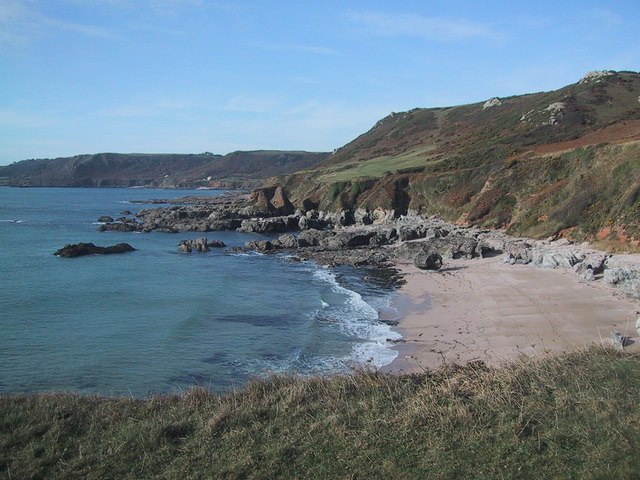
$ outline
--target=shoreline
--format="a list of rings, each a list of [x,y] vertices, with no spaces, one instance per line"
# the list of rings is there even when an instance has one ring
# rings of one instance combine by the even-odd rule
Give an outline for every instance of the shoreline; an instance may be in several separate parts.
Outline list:
[[[440,272],[424,271],[408,263],[399,263],[395,266],[403,273],[406,282],[398,291],[396,306],[401,315],[399,323],[394,329],[402,335],[404,342],[394,345],[399,354],[392,363],[381,368],[381,372],[400,373],[415,373],[438,368],[446,364],[464,364],[478,360],[494,366],[511,363],[524,355],[538,357],[550,354],[558,354],[596,344],[611,345],[610,331],[617,330],[630,339],[624,350],[631,353],[640,353],[640,342],[635,324],[640,301],[627,297],[615,289],[600,282],[582,282],[573,272],[527,265],[510,265],[502,263],[502,256],[486,258],[447,260]]]

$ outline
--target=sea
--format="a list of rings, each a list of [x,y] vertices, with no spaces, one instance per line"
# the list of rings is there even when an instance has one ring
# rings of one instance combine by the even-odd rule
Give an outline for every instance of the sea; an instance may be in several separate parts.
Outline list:
[[[121,211],[157,207],[134,201],[195,195],[223,195],[223,191],[114,188],[0,188],[0,393],[71,392],[140,398],[154,394],[179,393],[199,384],[218,393],[243,386],[247,381],[274,374],[325,375],[388,365],[397,355],[392,342],[401,336],[379,318],[379,311],[391,311],[393,291],[367,279],[370,271],[348,267],[328,268],[309,262],[296,261],[286,254],[233,253],[230,247],[242,246],[246,241],[267,238],[261,235],[236,232],[130,233],[97,231],[100,215],[120,216]],[[127,242],[137,251],[116,255],[59,258],[53,252],[67,244],[83,242],[104,246]],[[224,241],[228,248],[189,254],[178,252],[179,240],[205,237]]]

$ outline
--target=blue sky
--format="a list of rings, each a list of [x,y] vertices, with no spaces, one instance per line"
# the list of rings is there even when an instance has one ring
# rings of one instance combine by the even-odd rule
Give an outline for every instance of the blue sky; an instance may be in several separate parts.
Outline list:
[[[640,70],[640,3],[633,1],[594,2],[590,1],[365,1],[151,0],[0,0],[0,165],[26,159],[103,152],[216,152],[262,149],[333,150],[356,137],[392,111],[476,102],[490,98],[560,88],[594,69]]]

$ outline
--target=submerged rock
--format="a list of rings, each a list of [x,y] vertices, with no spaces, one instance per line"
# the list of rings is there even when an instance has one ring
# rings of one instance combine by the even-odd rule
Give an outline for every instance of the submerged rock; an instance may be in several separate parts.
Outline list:
[[[100,255],[124,253],[132,251],[136,249],[127,243],[122,243],[107,247],[96,246],[92,243],[79,243],[77,244],[68,244],[54,253],[54,255],[68,258],[89,255]]]

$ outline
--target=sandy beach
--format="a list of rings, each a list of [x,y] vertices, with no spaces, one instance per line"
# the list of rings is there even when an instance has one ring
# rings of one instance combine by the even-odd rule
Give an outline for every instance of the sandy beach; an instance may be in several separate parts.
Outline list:
[[[522,355],[535,356],[566,351],[595,343],[610,344],[609,335],[612,330],[617,330],[630,338],[625,350],[640,353],[640,339],[634,327],[640,304],[598,281],[589,283],[581,281],[573,272],[560,269],[546,269],[525,265],[504,265],[499,257],[481,259],[446,261],[441,272],[422,271],[412,265],[399,265],[405,275],[406,283],[399,291],[398,306],[404,312],[398,328],[406,343],[398,343],[399,357],[383,370],[399,372],[417,372],[439,367],[446,363],[465,363],[481,359],[492,366],[515,360]]]

